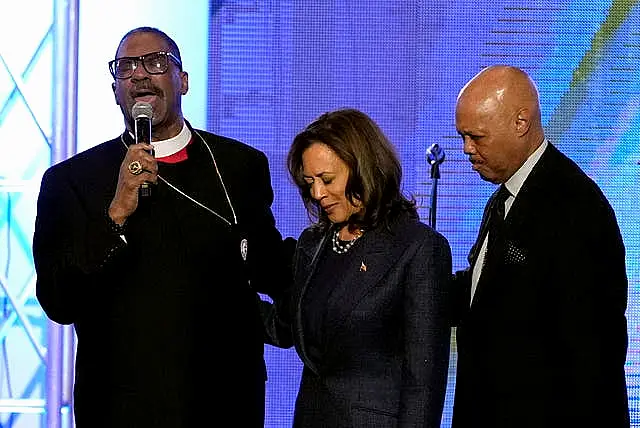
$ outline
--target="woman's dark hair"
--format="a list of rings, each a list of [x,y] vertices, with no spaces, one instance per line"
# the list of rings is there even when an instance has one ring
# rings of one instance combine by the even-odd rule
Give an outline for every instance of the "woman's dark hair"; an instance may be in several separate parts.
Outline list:
[[[367,114],[355,109],[345,108],[323,114],[296,136],[288,152],[287,163],[290,177],[297,186],[310,218],[325,226],[330,226],[330,221],[318,203],[311,197],[310,188],[303,175],[302,155],[314,143],[326,144],[348,167],[349,175],[345,191],[346,198],[353,203],[359,200],[365,210],[351,216],[348,223],[366,228],[373,228],[381,224],[387,225],[394,216],[401,212],[409,212],[413,217],[418,217],[415,200],[405,198],[401,189],[402,169],[394,148],[379,126]]]

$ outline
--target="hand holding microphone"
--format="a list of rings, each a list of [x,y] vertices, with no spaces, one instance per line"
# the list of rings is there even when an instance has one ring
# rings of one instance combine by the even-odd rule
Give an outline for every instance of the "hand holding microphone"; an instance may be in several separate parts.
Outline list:
[[[135,144],[151,144],[151,133],[153,113],[153,109],[150,103],[138,101],[133,105],[131,115],[134,120],[134,126]],[[152,183],[146,181],[141,184],[139,191],[139,196],[143,198],[151,197],[152,191]],[[132,174],[137,175],[145,170],[140,162],[135,161],[129,164],[129,169]],[[150,151],[151,156],[155,155],[152,148]]]
[[[134,131],[135,143],[129,146],[121,165],[115,194],[109,208],[109,215],[116,224],[123,224],[130,215],[136,210],[141,199],[148,199],[151,195],[154,184],[157,180],[158,166],[153,154],[153,147],[151,143],[151,122],[153,115],[150,103],[138,102],[132,107],[132,117],[134,121]]]

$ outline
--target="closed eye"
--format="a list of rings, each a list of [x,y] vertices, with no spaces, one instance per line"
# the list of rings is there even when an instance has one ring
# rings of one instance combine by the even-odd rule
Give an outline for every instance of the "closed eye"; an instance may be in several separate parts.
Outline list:
[[[328,185],[332,183],[336,177],[323,175],[319,177],[324,185]],[[304,178],[303,178],[306,184],[306,185],[310,186],[314,183],[316,178],[314,177],[305,176]]]

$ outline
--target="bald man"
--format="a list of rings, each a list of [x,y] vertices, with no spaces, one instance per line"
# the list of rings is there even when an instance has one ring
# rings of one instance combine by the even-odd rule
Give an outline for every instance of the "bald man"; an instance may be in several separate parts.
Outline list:
[[[456,128],[464,143],[464,152],[481,179],[506,187],[503,214],[496,210],[494,219],[504,215],[503,226],[489,227],[493,201],[498,199],[498,190],[488,202],[477,241],[470,251],[468,269],[456,273],[454,284],[458,293],[455,322],[458,353],[456,384],[452,428],[481,427],[502,428],[593,427],[614,428],[630,426],[624,367],[628,343],[626,322],[627,284],[624,247],[614,211],[600,189],[574,162],[564,155],[545,138],[536,86],[527,74],[518,68],[500,65],[485,68],[468,82],[459,93],[455,113]]]

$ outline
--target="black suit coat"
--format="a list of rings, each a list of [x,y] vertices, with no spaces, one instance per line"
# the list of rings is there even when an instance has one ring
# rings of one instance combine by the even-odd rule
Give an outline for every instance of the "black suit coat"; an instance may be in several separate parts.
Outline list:
[[[160,181],[151,199],[142,202],[126,223],[126,244],[110,230],[105,213],[115,193],[119,168],[127,149],[119,137],[108,141],[49,168],[44,175],[38,202],[33,248],[37,277],[37,297],[48,317],[61,324],[73,324],[78,338],[74,400],[77,426],[159,427],[196,426],[202,409],[224,415],[232,405],[244,408],[236,417],[239,426],[263,427],[264,411],[264,333],[257,306],[259,298],[256,292],[270,293],[286,282],[285,267],[278,258],[281,239],[270,209],[273,198],[267,159],[263,153],[242,143],[200,130],[193,131],[193,141],[188,147],[189,160],[175,164],[161,164],[159,173],[174,185],[232,222],[233,216],[210,154],[200,139],[200,135],[211,149],[238,220],[238,226],[232,227]],[[241,258],[240,239],[248,239],[247,262]]]
[[[325,346],[321,356],[314,357],[308,348],[303,299],[323,251],[330,251],[332,230],[326,233],[313,226],[301,233],[294,259],[294,284],[292,304],[292,327],[286,334],[293,335],[293,343],[304,365],[294,418],[294,426],[307,428],[360,427],[439,427],[445,394],[449,354],[450,328],[448,324],[448,290],[451,261],[450,248],[445,238],[422,223],[403,215],[392,227],[390,232],[383,229],[367,230],[359,241],[344,257],[350,257],[346,271],[332,273],[336,285],[327,302],[317,302],[326,306],[324,328]]]
[[[596,184],[572,161],[550,144],[520,190],[506,218],[504,246],[484,267],[473,301],[469,308],[471,268],[457,275],[456,286],[461,287],[463,299],[458,300],[459,323],[456,331],[458,351],[456,386],[452,428],[479,427],[629,427],[629,418],[624,367],[627,348],[627,328],[625,314],[627,299],[627,283],[624,246],[613,210]],[[469,256],[472,267],[486,230],[481,230],[479,238]]]

